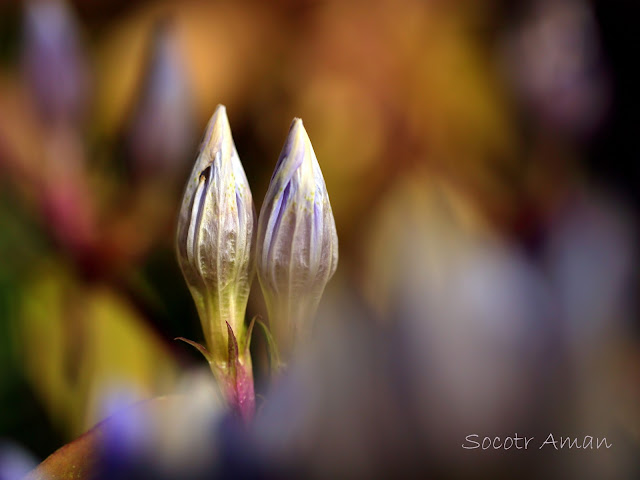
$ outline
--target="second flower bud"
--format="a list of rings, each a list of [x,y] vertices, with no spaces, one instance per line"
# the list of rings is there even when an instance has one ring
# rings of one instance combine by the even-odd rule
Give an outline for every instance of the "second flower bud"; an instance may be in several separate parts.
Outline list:
[[[336,270],[338,261],[338,242],[335,223],[324,179],[309,137],[300,119],[294,119],[273,175],[260,213],[256,256],[258,275],[267,306],[272,331],[279,348],[286,356],[308,337],[313,319],[326,285]]]

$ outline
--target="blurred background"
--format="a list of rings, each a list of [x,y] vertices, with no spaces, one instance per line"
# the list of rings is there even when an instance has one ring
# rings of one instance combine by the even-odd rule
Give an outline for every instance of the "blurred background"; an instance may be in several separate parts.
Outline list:
[[[318,1],[9,1],[0,2],[0,451],[26,464],[39,461],[107,416],[111,407],[173,392],[184,373],[204,363],[174,336],[202,340],[198,318],[174,256],[176,211],[206,123],[218,103],[226,104],[236,145],[252,188],[258,212],[292,117],[302,117],[324,174],[338,229],[341,262],[323,302],[326,331],[301,366],[267,402],[255,436],[272,458],[283,459],[294,445],[298,461],[318,476],[363,475],[378,472],[371,460],[420,470],[421,447],[439,458],[435,471],[465,476],[458,462],[465,435],[511,432],[559,427],[559,434],[606,436],[619,448],[581,460],[563,456],[566,472],[634,477],[640,440],[640,358],[637,269],[640,130],[638,3],[624,0],[442,1],[438,0]],[[389,450],[383,441],[363,447],[367,432],[396,432],[412,448]],[[302,390],[294,429],[278,430],[284,422],[289,388]],[[261,390],[266,390],[264,340],[256,338],[255,368]],[[265,313],[256,281],[247,316]],[[475,467],[502,468],[495,454],[477,455]],[[394,417],[397,405],[410,406],[401,420]]]

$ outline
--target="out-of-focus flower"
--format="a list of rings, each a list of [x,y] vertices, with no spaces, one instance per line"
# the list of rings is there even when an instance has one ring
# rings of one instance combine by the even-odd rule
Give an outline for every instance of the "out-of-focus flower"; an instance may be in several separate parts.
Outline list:
[[[131,474],[130,478],[197,478],[198,474],[213,468],[219,460],[220,454],[216,439],[216,434],[225,412],[210,374],[205,371],[193,371],[183,375],[177,387],[176,393],[133,404],[126,391],[117,390],[105,395],[104,406],[108,419],[98,427],[102,478],[120,478],[126,474]]]
[[[416,470],[417,465],[413,460],[419,440],[416,436],[416,428],[407,424],[407,404],[399,396],[392,375],[400,366],[397,362],[403,357],[394,350],[395,342],[391,335],[380,335],[380,331],[371,326],[368,314],[355,299],[348,287],[339,292],[341,309],[324,312],[324,304],[319,314],[321,321],[307,346],[301,350],[271,391],[257,417],[254,430],[256,448],[265,460],[269,471],[296,473],[283,478],[365,478],[370,479],[393,478],[420,478],[430,476],[423,471],[426,466],[432,467],[432,462],[423,456],[419,458],[423,470]]]
[[[183,479],[208,478],[218,471],[222,450],[219,440],[225,413],[210,375],[203,371],[193,371],[183,375],[175,393],[132,404],[137,395],[136,386],[124,384],[108,388],[103,392],[100,408],[101,414],[109,417],[72,442],[55,452],[23,479],[30,480],[49,478],[92,478],[99,479],[116,478],[165,480],[179,478]],[[0,474],[4,473],[3,466],[3,448],[0,442]],[[22,476],[0,478],[23,478]]]
[[[71,13],[62,1],[55,0],[46,2],[38,1],[27,2],[24,23],[24,44],[22,53],[23,69],[37,106],[45,120],[52,123],[63,122],[76,123],[81,120],[87,103],[88,85],[88,69],[78,36],[77,28]]]
[[[452,266],[447,263],[452,257],[450,252],[458,246],[459,239],[465,237],[479,238],[490,235],[489,225],[478,204],[472,198],[443,175],[420,168],[410,170],[397,178],[371,215],[370,225],[365,229],[366,242],[362,248],[364,259],[361,281],[362,292],[367,301],[379,315],[382,320],[391,320],[396,295],[404,289],[408,270],[413,268],[419,258],[407,258],[407,251],[415,247],[415,239],[420,238],[420,256],[429,268],[423,271],[435,282]]]
[[[558,302],[564,318],[564,333],[574,355],[584,355],[598,349],[605,339],[613,339],[628,327],[626,323],[633,308],[631,303],[635,301],[630,293],[637,290],[633,267],[637,254],[634,224],[624,205],[602,195],[579,192],[570,203],[556,213],[550,225],[544,260],[551,282],[558,297]]]
[[[455,457],[462,451],[459,440],[472,431],[498,431],[525,424],[533,410],[531,399],[556,358],[548,340],[554,336],[549,295],[542,277],[533,264],[510,243],[496,237],[470,198],[444,178],[415,169],[410,176],[399,178],[397,185],[382,198],[367,236],[369,242],[363,276],[364,295],[389,327],[398,331],[401,348],[398,359],[403,378],[411,379],[405,399],[410,403],[415,426],[443,457]],[[544,361],[538,356],[546,347]]]
[[[598,27],[591,8],[585,0],[536,0],[513,33],[507,36],[505,43],[509,72],[523,101],[542,124],[572,135],[581,136],[590,134],[600,126],[610,107],[611,97],[609,75],[602,55]]]
[[[182,161],[193,147],[193,116],[189,82],[183,63],[182,53],[173,22],[166,20],[157,27],[151,46],[151,56],[145,78],[142,83],[142,96],[133,117],[129,133],[129,146],[137,174],[142,176],[155,175],[164,173],[168,175],[180,168]]]
[[[36,466],[35,459],[26,451],[17,445],[3,440],[0,444],[0,478],[4,480],[17,480],[22,478],[32,469]]]
[[[407,249],[405,262],[406,282],[397,299],[395,316],[399,317],[404,329],[408,374],[413,381],[415,407],[425,434],[452,447],[448,454],[458,452],[457,438],[464,438],[466,431],[508,431],[514,425],[523,425],[536,418],[536,407],[531,400],[539,392],[538,406],[550,396],[550,392],[541,393],[562,357],[557,349],[558,329],[552,320],[553,310],[549,292],[540,273],[531,262],[509,243],[493,239],[466,238],[451,230],[448,234],[452,243],[437,270],[430,264],[427,251],[430,246],[429,239],[417,237]]]
[[[559,315],[557,324],[567,360],[567,370],[571,376],[572,421],[578,425],[589,425],[591,429],[615,439],[620,432],[627,431],[622,435],[637,435],[637,381],[630,379],[628,367],[614,367],[619,359],[626,359],[628,340],[636,337],[633,322],[636,317],[638,282],[635,266],[638,258],[636,221],[621,201],[595,189],[573,191],[566,202],[555,212],[549,223],[542,258],[545,273],[553,290]],[[575,459],[574,471],[595,477],[616,477],[635,476],[625,470],[637,454],[623,448],[615,453],[620,456],[616,461],[601,463]],[[634,392],[636,400],[628,402],[627,392]]]
[[[253,388],[250,357],[248,347],[250,336],[244,322],[247,300],[254,272],[252,254],[255,218],[251,192],[233,141],[225,107],[219,105],[210,121],[196,162],[187,184],[178,221],[177,238],[177,258],[199,313],[208,349],[206,356],[230,403],[238,407],[243,415],[253,410]]]
[[[258,274],[266,302],[272,328],[279,347],[287,353],[297,341],[303,339],[306,335],[325,287],[337,268],[338,256],[338,242],[335,224],[325,183],[311,143],[300,119],[294,119],[273,175],[261,210],[258,229],[257,262]]]

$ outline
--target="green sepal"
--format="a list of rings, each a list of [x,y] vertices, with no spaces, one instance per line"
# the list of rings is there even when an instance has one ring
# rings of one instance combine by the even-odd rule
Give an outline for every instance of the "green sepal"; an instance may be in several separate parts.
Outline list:
[[[261,320],[257,319],[256,321],[261,327],[267,341],[269,353],[270,365],[272,375],[278,374],[285,366],[281,361],[277,345],[267,325]]]
[[[205,358],[211,365],[212,360],[210,352],[206,349],[206,347],[197,342],[187,339],[183,337],[177,337],[173,339],[175,340],[179,340],[184,342],[192,346],[198,350]]]
[[[252,318],[252,319],[247,329],[246,336],[246,341],[245,350],[244,354],[248,356],[250,353],[250,347],[252,336],[253,329],[255,324],[258,317],[257,315]]]
[[[237,379],[237,364],[239,361],[239,352],[237,340],[234,333],[232,328],[228,322],[226,322],[228,333],[228,360],[227,364],[228,372],[228,377],[233,380],[234,384],[236,383]]]

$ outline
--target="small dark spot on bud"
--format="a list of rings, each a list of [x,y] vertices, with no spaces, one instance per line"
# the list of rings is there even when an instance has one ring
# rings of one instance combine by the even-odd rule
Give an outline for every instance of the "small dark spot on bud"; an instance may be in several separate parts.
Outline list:
[[[209,180],[211,173],[211,165],[210,165],[202,171],[200,175],[200,180],[204,180],[205,182]]]

